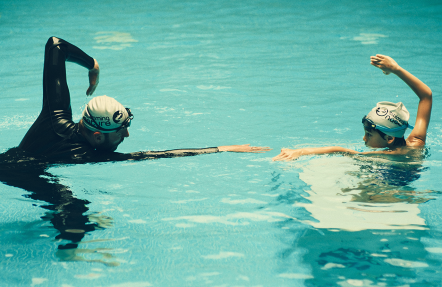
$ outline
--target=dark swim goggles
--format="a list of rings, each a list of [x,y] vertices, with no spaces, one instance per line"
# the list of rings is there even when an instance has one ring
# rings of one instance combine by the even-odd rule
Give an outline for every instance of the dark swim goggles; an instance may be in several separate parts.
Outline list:
[[[382,132],[395,132],[403,130],[408,128],[413,128],[413,126],[412,126],[407,123],[403,125],[396,128],[390,128],[377,124],[376,124],[365,116],[362,119],[362,124],[364,125],[364,129],[368,131],[372,131],[372,130],[376,129]]]
[[[131,112],[130,108],[126,108],[127,114],[128,112],[128,117],[124,120],[120,127],[116,129],[116,133],[117,132],[122,129],[125,128],[129,128],[131,125],[131,121],[134,117],[132,113]]]
[[[362,119],[362,123],[364,127],[365,130],[370,131],[374,131],[372,130],[376,129],[376,124],[375,124],[370,120],[366,118],[366,117],[365,115]]]
[[[132,113],[131,112],[130,108],[126,108],[126,110],[128,114],[128,116],[119,127],[111,129],[106,129],[101,127],[94,119],[90,112],[89,107],[86,108],[88,116],[88,118],[92,121],[88,123],[90,124],[95,128],[102,131],[107,132],[117,132],[122,129],[130,127],[131,123],[131,121],[134,117]]]

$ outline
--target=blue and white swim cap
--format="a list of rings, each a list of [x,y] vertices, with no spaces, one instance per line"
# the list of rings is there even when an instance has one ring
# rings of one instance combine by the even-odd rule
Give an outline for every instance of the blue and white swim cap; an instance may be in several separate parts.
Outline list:
[[[376,129],[388,135],[399,138],[403,137],[407,128],[412,126],[408,124],[408,122],[410,115],[408,111],[405,107],[402,102],[397,103],[387,102],[378,102],[376,106],[367,114],[366,119],[367,119],[375,124],[375,129]]]
[[[98,131],[102,133],[110,133],[115,132],[124,127],[128,127],[130,125],[130,121],[133,117],[129,109],[127,109],[121,104],[113,98],[103,95],[91,99],[84,110],[82,115],[83,123],[85,127],[92,131]]]

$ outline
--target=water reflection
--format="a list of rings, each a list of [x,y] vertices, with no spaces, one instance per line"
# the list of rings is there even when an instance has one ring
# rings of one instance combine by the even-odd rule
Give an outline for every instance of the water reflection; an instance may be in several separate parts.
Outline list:
[[[338,157],[333,158],[327,157],[321,157],[310,161],[300,174],[300,179],[311,186],[307,190],[309,203],[300,204],[309,211],[316,220],[308,223],[317,228],[335,228],[353,231],[372,229],[425,229],[425,220],[419,216],[419,204],[431,200],[426,191],[416,191],[412,186],[413,181],[417,180],[426,169],[422,165],[421,161],[406,159],[401,160],[384,157],[362,157],[358,158]]]
[[[291,195],[293,207],[303,207],[308,214],[302,216],[301,222],[308,224],[301,234],[287,222],[289,237],[293,238],[292,245],[283,251],[286,261],[290,259],[290,255],[303,250],[302,262],[309,265],[311,269],[311,278],[305,281],[305,286],[391,286],[413,284],[426,284],[431,287],[440,281],[440,276],[436,276],[441,263],[429,255],[422,242],[428,237],[432,237],[419,207],[433,198],[435,192],[415,190],[413,183],[428,169],[422,165],[425,158],[425,150],[416,150],[415,156],[399,158],[378,157],[374,158],[362,157],[319,157],[296,163],[295,167],[301,169],[299,177],[306,185],[296,191],[305,199],[300,201]],[[287,198],[281,197],[280,200],[287,202]]]
[[[23,196],[41,202],[45,202],[39,206],[48,211],[41,217],[44,221],[48,221],[60,233],[54,238],[60,243],[56,254],[59,259],[63,261],[79,261],[100,262],[112,266],[116,264],[107,260],[113,256],[100,251],[102,259],[87,260],[78,254],[83,253],[97,253],[97,250],[93,250],[77,249],[86,233],[99,229],[107,228],[112,226],[112,219],[108,217],[95,213],[91,214],[86,214],[89,210],[87,206],[90,202],[86,200],[80,199],[74,196],[69,186],[64,185],[60,183],[60,179],[47,171],[51,164],[35,158],[29,157],[22,152],[16,149],[11,149],[5,153],[0,155],[0,182],[10,186],[20,188],[29,192]]]

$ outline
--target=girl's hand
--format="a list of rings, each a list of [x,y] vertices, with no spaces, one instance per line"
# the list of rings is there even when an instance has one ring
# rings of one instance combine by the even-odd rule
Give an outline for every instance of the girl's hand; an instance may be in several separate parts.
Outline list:
[[[284,148],[282,150],[281,148],[281,153],[277,156],[273,158],[273,161],[284,161],[295,160],[300,157],[303,153],[303,149],[294,149],[296,150]]]
[[[371,64],[372,65],[384,71],[382,72],[387,75],[391,73],[395,73],[400,67],[391,57],[379,54],[375,55],[377,56],[370,56]]]

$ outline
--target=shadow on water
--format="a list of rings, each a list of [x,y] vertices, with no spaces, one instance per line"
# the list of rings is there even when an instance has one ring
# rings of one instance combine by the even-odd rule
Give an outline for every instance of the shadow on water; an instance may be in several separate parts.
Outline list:
[[[87,233],[112,226],[112,219],[98,214],[87,214],[89,210],[87,206],[90,202],[86,200],[75,197],[69,186],[64,185],[60,183],[60,179],[47,171],[47,169],[57,163],[46,162],[42,159],[30,157],[20,150],[14,148],[0,155],[0,182],[10,186],[20,188],[29,192],[29,193],[22,196],[38,201],[46,202],[39,206],[48,211],[41,218],[45,221],[49,221],[52,225],[59,233],[55,238],[59,243],[56,255],[61,261],[78,261],[99,262],[109,266],[115,266],[119,263],[107,261],[113,256],[104,249],[84,249],[78,248],[83,239]],[[85,259],[80,255],[87,253],[99,253],[104,260],[100,259],[94,260]]]
[[[423,166],[423,161],[428,156],[427,149],[420,149],[405,157],[316,157],[303,162],[298,162],[295,167],[302,170],[299,177],[304,184],[299,183],[287,192],[286,196],[280,196],[276,204],[281,205],[291,204],[298,220],[306,225],[302,232],[299,228],[299,222],[285,222],[288,247],[278,254],[287,268],[295,258],[296,254],[301,254],[303,264],[307,264],[312,272],[303,283],[307,286],[383,286],[412,285],[440,286],[440,262],[429,253],[424,244],[426,238],[441,236],[431,232],[418,206],[425,204],[439,195],[437,191],[416,191],[412,185],[428,168]],[[278,178],[272,186],[279,188],[283,183]]]

